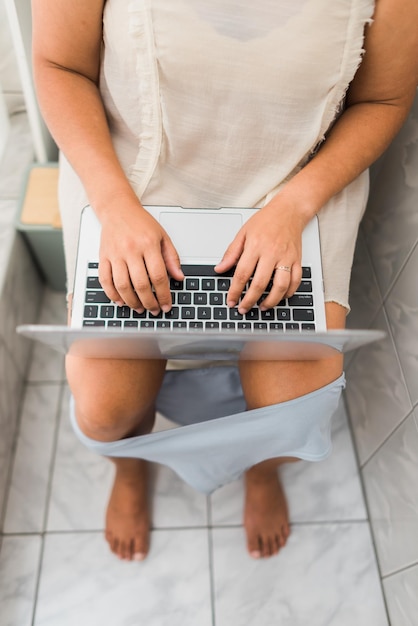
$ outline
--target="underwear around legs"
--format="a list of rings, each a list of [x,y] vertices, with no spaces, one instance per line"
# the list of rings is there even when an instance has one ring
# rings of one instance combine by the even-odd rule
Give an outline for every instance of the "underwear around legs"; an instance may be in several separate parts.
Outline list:
[[[280,457],[293,457],[310,461],[320,461],[327,457],[331,450],[331,419],[337,408],[345,382],[344,375],[324,387],[293,400],[253,410],[246,411],[237,367],[229,366],[189,370],[167,371],[156,405],[158,411],[168,418],[181,424],[181,427],[110,442],[96,441],[84,435],[75,418],[74,402],[71,398],[70,418],[75,432],[83,444],[97,453],[107,457],[139,458],[169,466],[186,482],[199,491],[209,494],[221,486],[238,478],[241,474],[254,465],[268,459]]]

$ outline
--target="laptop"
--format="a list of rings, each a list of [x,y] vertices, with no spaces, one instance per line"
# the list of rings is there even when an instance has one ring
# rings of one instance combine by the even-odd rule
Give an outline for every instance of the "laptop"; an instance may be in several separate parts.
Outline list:
[[[379,331],[326,331],[326,324],[318,222],[316,216],[305,228],[302,239],[302,280],[295,294],[267,311],[261,311],[258,304],[245,314],[240,314],[237,307],[226,307],[226,297],[233,275],[233,269],[225,274],[215,273],[214,268],[241,227],[258,210],[247,208],[195,209],[172,206],[149,206],[145,207],[169,234],[178,253],[185,278],[182,282],[169,278],[173,304],[170,312],[153,316],[148,310],[141,314],[125,306],[120,307],[111,302],[100,285],[98,270],[101,226],[92,208],[88,205],[82,212],[73,297],[71,327],[26,325],[17,329],[21,334],[37,339],[61,351],[88,357],[113,358],[230,359],[309,359],[324,358],[359,346],[385,336]]]

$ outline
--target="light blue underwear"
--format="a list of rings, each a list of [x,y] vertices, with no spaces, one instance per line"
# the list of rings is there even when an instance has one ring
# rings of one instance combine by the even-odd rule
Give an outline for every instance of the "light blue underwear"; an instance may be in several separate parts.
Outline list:
[[[75,417],[74,404],[72,399],[70,414],[73,428],[83,444],[103,456],[139,458],[169,466],[186,482],[199,491],[208,493],[237,478],[250,467],[264,460],[279,457],[294,457],[310,461],[320,461],[327,457],[331,450],[330,426],[332,417],[338,405],[341,393],[346,384],[344,375],[320,389],[293,400],[245,412],[245,405],[237,368],[233,366],[177,371],[167,371],[156,405],[157,410],[170,419],[184,425],[179,428],[124,439],[112,442],[99,442],[87,437],[80,429]]]

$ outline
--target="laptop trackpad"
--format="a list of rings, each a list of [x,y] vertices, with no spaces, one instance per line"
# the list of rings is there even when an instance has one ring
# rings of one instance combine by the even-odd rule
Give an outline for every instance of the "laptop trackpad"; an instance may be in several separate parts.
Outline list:
[[[241,214],[221,213],[193,212],[186,209],[182,212],[160,212],[160,222],[171,238],[181,259],[187,257],[207,259],[212,258],[217,262],[221,259],[227,247],[232,241],[242,224],[242,218]]]

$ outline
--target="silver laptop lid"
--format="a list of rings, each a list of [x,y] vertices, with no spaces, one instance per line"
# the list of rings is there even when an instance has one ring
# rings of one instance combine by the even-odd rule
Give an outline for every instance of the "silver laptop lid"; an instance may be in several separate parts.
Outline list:
[[[142,359],[155,359],[222,360],[228,361],[242,359],[269,360],[316,360],[352,350],[385,337],[385,333],[377,330],[347,330],[304,333],[298,332],[278,333],[274,334],[237,332],[233,337],[219,334],[185,333],[175,333],[125,330],[121,331],[110,331],[97,328],[71,328],[66,326],[22,325],[17,328],[18,333],[41,342],[59,352],[89,358]]]

